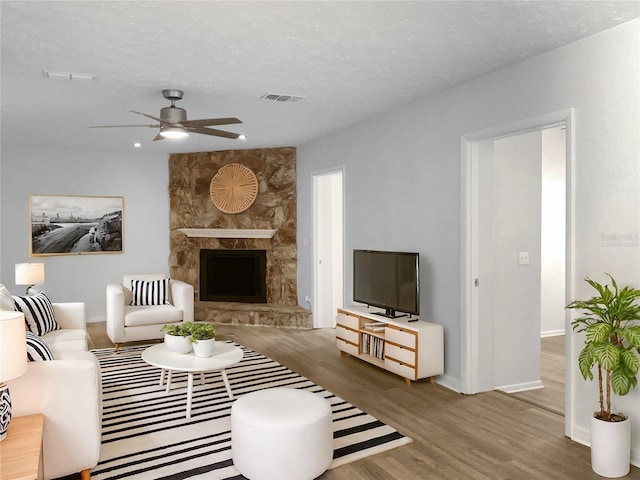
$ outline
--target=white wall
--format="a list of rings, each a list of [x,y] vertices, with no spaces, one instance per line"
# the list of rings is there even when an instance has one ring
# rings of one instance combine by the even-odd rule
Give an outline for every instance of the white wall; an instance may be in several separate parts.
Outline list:
[[[459,275],[460,269],[460,137],[467,133],[575,107],[575,183],[573,249],[575,264],[570,273],[576,299],[590,296],[589,287],[581,280],[588,275],[602,280],[603,272],[611,272],[619,281],[640,286],[640,148],[639,44],[640,21],[636,20],[403,107],[298,148],[298,277],[300,298],[310,294],[312,286],[311,251],[304,239],[310,237],[310,172],[344,163],[345,169],[345,292],[351,291],[351,249],[362,247],[419,251],[421,255],[422,290],[421,295],[421,318],[442,324],[445,329],[445,377],[439,381],[452,384],[460,379],[461,332]],[[588,437],[589,419],[597,404],[597,385],[584,382],[574,368],[581,338],[577,337],[573,355],[575,384],[567,387],[573,389],[573,437],[583,441]],[[640,391],[616,401],[616,407],[632,415],[634,462],[640,463]]]
[[[169,233],[168,158],[134,151],[127,155],[96,152],[33,150],[9,151],[2,149],[2,163],[0,221],[2,233],[2,249],[0,253],[0,280],[15,294],[24,294],[24,287],[14,284],[14,264],[21,262],[41,262],[45,264],[45,282],[35,287],[46,292],[53,301],[82,301],[86,303],[88,321],[101,321],[105,319],[105,288],[107,283],[120,282],[124,273],[147,272],[168,272]],[[76,255],[29,257],[30,226],[29,211],[30,194],[112,195],[124,197],[123,254]]]

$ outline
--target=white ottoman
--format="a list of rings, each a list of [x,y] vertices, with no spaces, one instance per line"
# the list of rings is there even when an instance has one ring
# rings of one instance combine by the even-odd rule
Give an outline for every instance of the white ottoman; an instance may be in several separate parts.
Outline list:
[[[333,431],[330,402],[311,392],[288,388],[273,388],[250,393],[236,400],[231,410],[231,438],[233,463],[240,473],[251,480],[311,480],[322,474],[330,465],[333,455]]]

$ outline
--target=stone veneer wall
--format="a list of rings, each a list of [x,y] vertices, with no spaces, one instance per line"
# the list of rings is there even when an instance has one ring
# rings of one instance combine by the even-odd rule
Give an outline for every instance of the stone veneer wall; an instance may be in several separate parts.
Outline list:
[[[192,284],[196,293],[195,319],[219,323],[263,325],[312,328],[311,312],[297,305],[296,184],[296,148],[280,148],[175,154],[169,157],[170,229],[170,276]],[[229,302],[199,302],[199,249],[264,249],[267,253],[267,304],[248,304]],[[219,168],[230,163],[239,163],[251,169],[258,178],[259,192],[255,203],[246,211],[235,215],[223,213],[214,206],[210,197],[210,183]],[[277,229],[272,239],[191,238],[180,232],[179,228]]]

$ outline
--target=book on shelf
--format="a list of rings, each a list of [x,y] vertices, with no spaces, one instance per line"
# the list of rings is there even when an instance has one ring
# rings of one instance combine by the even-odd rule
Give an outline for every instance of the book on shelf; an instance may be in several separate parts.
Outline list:
[[[363,328],[370,331],[375,332],[383,332],[385,328],[385,324],[381,322],[368,322],[363,324]]]
[[[375,358],[382,360],[384,359],[384,347],[385,343],[384,339],[374,336],[372,336],[366,333],[361,333],[361,353],[368,354]]]

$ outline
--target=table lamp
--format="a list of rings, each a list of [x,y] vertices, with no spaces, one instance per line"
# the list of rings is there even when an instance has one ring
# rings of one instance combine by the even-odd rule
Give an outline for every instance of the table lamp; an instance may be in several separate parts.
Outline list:
[[[25,293],[29,294],[29,290],[36,284],[43,282],[45,278],[44,269],[44,263],[20,263],[15,265],[15,281],[16,285],[28,285]]]
[[[0,442],[6,438],[9,425],[11,418],[11,403],[8,385],[7,386],[4,382],[17,378],[25,374],[27,369],[27,359],[25,326],[24,313],[15,311],[0,311]]]

